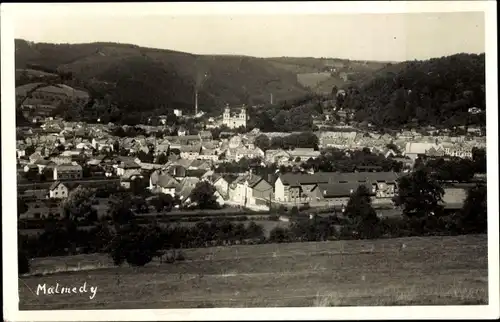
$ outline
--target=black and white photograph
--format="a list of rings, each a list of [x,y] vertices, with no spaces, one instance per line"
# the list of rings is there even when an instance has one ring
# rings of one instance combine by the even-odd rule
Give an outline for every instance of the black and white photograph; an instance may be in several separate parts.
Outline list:
[[[2,215],[5,316],[6,320],[137,319],[215,320],[238,319],[314,319],[398,317],[458,316],[499,318],[498,251],[498,113],[496,1],[462,1],[360,2],[339,3],[149,3],[2,4]],[[339,315],[332,309],[357,309],[356,315]],[[257,315],[241,309],[267,309]]]

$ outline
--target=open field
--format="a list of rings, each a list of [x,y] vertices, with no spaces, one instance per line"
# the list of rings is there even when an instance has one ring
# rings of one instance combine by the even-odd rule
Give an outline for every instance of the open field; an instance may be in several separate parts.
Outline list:
[[[35,259],[32,264],[33,272],[49,273],[45,275],[21,277],[19,281],[20,310],[41,309],[99,309],[230,307],[323,306],[374,305],[487,304],[487,238],[485,234],[467,236],[388,239],[384,240],[320,242],[221,247],[185,250],[186,261],[167,264],[156,261],[141,268],[124,267],[114,268],[106,255],[81,255],[70,257]],[[37,284],[79,286],[85,282],[90,286],[98,286],[96,297],[91,301],[88,294],[62,295],[35,295]],[[49,274],[55,270],[74,271]],[[401,249],[403,242],[407,248]]]
[[[323,82],[332,77],[330,72],[317,72],[315,73],[306,73],[298,74],[297,77],[298,82],[304,86],[308,87],[309,88],[314,88],[319,84]]]

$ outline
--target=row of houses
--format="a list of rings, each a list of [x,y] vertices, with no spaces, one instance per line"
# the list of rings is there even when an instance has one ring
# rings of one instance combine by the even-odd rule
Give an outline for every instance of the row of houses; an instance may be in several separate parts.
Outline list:
[[[162,193],[170,195],[173,197],[178,196],[182,202],[188,202],[191,192],[199,181],[207,181],[215,187],[217,200],[221,204],[227,203],[251,208],[260,206],[265,208],[272,201],[273,193],[273,187],[270,183],[260,176],[250,173],[246,173],[230,176],[224,176],[209,170],[199,177],[187,177],[179,176],[172,169],[160,169],[153,172],[150,177],[149,184],[149,189],[154,193]]]
[[[277,202],[297,204],[307,203],[312,204],[316,204],[341,205],[346,204],[350,196],[360,185],[365,185],[375,202],[390,202],[397,192],[397,187],[396,182],[400,174],[393,172],[365,172],[347,173],[325,172],[318,172],[313,174],[295,173],[287,173],[280,176],[275,182],[274,197]]]
[[[303,204],[308,204],[313,207],[322,206],[334,207],[347,205],[350,196],[362,185],[366,187],[371,197],[372,203],[382,205],[388,205],[392,203],[392,199],[397,193],[397,180],[401,174],[391,172],[325,173],[306,174],[302,173],[286,173],[279,176],[275,182],[249,172],[236,175],[221,175],[210,170],[206,171],[200,171],[197,175],[176,173],[174,166],[169,169],[156,169],[150,174],[148,188],[151,192],[167,194],[178,198],[185,205],[191,204],[192,193],[197,184],[202,181],[207,181],[215,187],[215,196],[219,205],[241,206],[257,210],[267,210],[271,204],[281,204],[287,206],[299,206]],[[102,179],[69,179],[39,184],[18,184],[18,192],[22,198],[33,200],[52,199],[62,199],[67,198],[71,190],[79,186],[91,188],[114,187],[123,186],[123,181],[119,178],[104,178]],[[466,197],[466,192],[469,187],[456,186],[445,187],[444,204],[451,207],[461,207]]]
[[[407,142],[405,148],[404,155],[408,157],[413,160],[415,160],[421,155],[432,157],[447,157],[472,158],[472,149],[475,147],[485,147],[485,145],[475,143],[465,144],[445,142],[441,143],[433,143],[411,142]]]

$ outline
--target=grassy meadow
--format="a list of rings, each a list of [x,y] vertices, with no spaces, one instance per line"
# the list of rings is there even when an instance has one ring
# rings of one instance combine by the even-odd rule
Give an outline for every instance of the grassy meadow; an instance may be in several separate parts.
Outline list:
[[[211,307],[284,307],[387,305],[444,305],[487,304],[487,235],[470,235],[452,237],[421,237],[390,239],[234,246],[183,250],[187,260],[170,264],[154,261],[141,268],[124,267],[115,267],[106,255],[83,255],[33,259],[32,264],[32,275],[19,278],[20,310],[75,309],[157,309]],[[35,295],[38,284],[72,286],[80,286],[84,283],[98,288],[94,299],[89,300],[89,294],[53,295]]]

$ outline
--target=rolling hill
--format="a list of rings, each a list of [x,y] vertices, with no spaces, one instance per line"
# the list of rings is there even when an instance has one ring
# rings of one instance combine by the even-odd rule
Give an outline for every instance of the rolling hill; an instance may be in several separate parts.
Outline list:
[[[277,58],[269,58],[268,61],[272,63],[275,67],[280,68],[295,73],[299,83],[317,94],[329,94],[334,86],[338,88],[343,88],[358,80],[369,76],[374,72],[387,66],[389,62],[365,61],[359,61],[343,59],[319,58],[311,58],[279,57]]]
[[[111,95],[113,101],[122,108],[133,110],[171,109],[176,108],[187,110],[192,109],[194,98],[194,89],[197,83],[202,83],[199,92],[199,105],[202,110],[221,109],[224,104],[257,104],[268,103],[271,92],[276,100],[287,100],[303,96],[309,91],[298,82],[295,73],[276,67],[266,59],[238,56],[202,56],[168,50],[145,48],[133,45],[110,43],[62,44],[34,43],[17,39],[16,43],[16,69],[35,69],[50,73],[71,73],[73,78],[84,84],[95,95]]]
[[[278,57],[274,58],[260,58],[244,56],[216,55],[199,55],[162,49],[146,48],[134,45],[113,43],[61,44],[37,43],[16,39],[16,77],[25,71],[31,76],[71,73],[73,79],[68,81],[72,86],[86,88],[96,96],[110,95],[112,100],[122,108],[133,110],[171,109],[176,108],[187,110],[193,109],[194,89],[199,83],[199,104],[201,109],[206,111],[215,110],[219,113],[224,103],[257,105],[269,102],[272,93],[275,102],[281,102],[302,97],[308,93],[329,94],[334,85],[342,87],[352,81],[353,77],[359,74],[363,76],[385,66],[383,62],[352,61],[343,59]]]
[[[32,78],[25,78],[24,82],[37,82],[36,78],[40,76],[47,77],[57,73],[64,84],[88,91],[92,97],[111,104],[118,111],[114,118],[142,119],[150,114],[166,113],[174,109],[183,109],[188,115],[194,108],[194,88],[198,88],[200,109],[211,114],[220,114],[225,103],[236,104],[258,105],[268,103],[272,94],[275,103],[291,102],[315,95],[330,94],[333,87],[347,90],[347,95],[340,105],[356,111],[356,120],[370,122],[376,126],[397,128],[408,125],[433,125],[450,127],[469,124],[485,125],[485,113],[470,116],[468,110],[474,107],[485,111],[485,68],[484,55],[461,54],[421,61],[409,61],[400,63],[359,61],[331,58],[287,57],[260,58],[244,56],[218,55],[197,55],[169,50],[140,47],[135,45],[111,43],[63,44],[35,43],[17,39],[16,44],[16,76],[30,74]],[[18,85],[24,84],[18,78]]]

